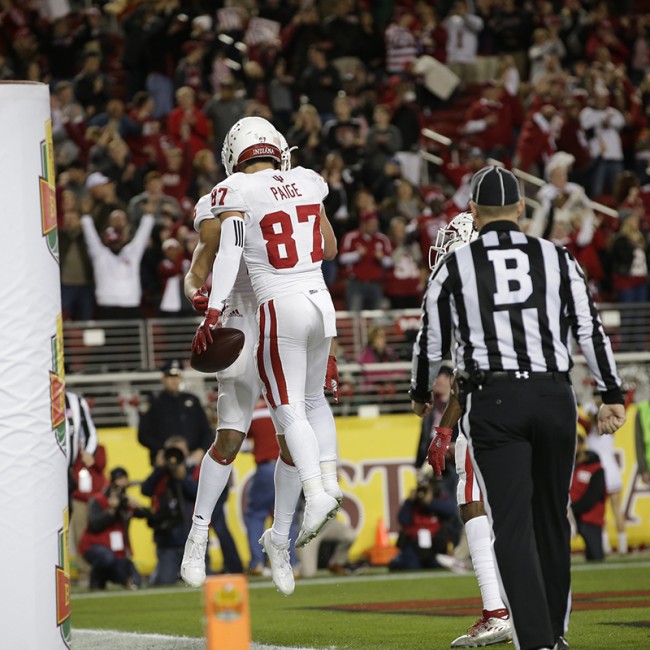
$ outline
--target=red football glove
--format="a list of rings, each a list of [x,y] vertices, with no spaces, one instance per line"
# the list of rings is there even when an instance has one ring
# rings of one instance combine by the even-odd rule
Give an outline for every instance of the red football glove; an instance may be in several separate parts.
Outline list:
[[[452,433],[452,429],[444,427],[434,427],[436,434],[430,444],[428,451],[428,461],[435,473],[439,478],[445,468],[445,455],[451,441]]]
[[[197,354],[200,354],[207,349],[207,345],[213,341],[212,332],[217,326],[217,322],[220,316],[221,312],[215,309],[207,309],[204,319],[198,327],[192,342],[192,351]]]
[[[328,358],[324,389],[332,392],[333,397],[336,404],[339,404],[339,378],[336,357],[330,354]]]
[[[193,307],[196,312],[203,315],[206,311],[208,307],[209,296],[207,290],[205,286],[203,286],[192,295],[191,302]]]

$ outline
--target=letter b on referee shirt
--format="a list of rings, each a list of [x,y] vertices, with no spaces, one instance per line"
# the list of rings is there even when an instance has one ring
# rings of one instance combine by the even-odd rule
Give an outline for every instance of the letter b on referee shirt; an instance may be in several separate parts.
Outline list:
[[[530,297],[533,291],[532,279],[529,273],[530,265],[528,257],[523,251],[516,249],[507,250],[489,250],[486,255],[494,267],[495,279],[497,291],[494,295],[494,305],[505,305],[523,303]]]

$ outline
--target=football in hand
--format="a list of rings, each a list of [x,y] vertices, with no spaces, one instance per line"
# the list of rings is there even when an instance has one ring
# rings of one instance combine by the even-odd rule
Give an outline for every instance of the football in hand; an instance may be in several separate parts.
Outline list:
[[[210,373],[218,372],[224,370],[233,364],[240,355],[244,345],[245,337],[243,332],[238,329],[226,327],[222,327],[212,331],[213,342],[208,344],[206,350],[200,354],[196,354],[193,350],[191,353],[190,362],[191,367],[196,370],[201,372]]]

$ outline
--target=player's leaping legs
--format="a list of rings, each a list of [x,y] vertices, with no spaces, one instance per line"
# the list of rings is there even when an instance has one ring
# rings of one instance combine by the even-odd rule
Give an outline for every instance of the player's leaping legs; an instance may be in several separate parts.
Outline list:
[[[328,476],[328,491],[324,485],[321,462],[325,462],[325,469],[329,475],[329,463],[336,462],[335,427],[327,427],[325,414],[318,394],[322,396],[330,342],[324,335],[322,314],[303,293],[271,301],[260,306],[260,339],[257,351],[258,370],[265,388],[265,396],[272,409],[279,430],[283,431],[285,442],[300,476],[306,503],[302,528],[296,540],[296,547],[301,547],[316,537],[328,519],[334,516],[340,507],[337,498],[340,494],[334,469],[333,478]],[[323,444],[324,457],[322,456],[320,440],[310,422],[310,418],[317,425]],[[332,496],[327,492],[336,486],[336,495]],[[294,318],[296,313],[301,313],[301,319]]]
[[[181,567],[181,577],[188,586],[199,587],[206,581],[206,553],[210,520],[217,501],[229,481],[232,469],[232,463],[240,449],[245,437],[244,433],[231,429],[222,429],[217,432],[216,441],[205,455],[201,464],[199,484],[192,525],[185,547]]]
[[[275,492],[273,522],[272,527],[264,532],[259,541],[269,560],[271,568],[273,582],[282,594],[289,595],[294,592],[295,582],[289,556],[290,530],[302,488],[298,471],[293,463],[283,435],[277,435],[281,453],[276,463],[274,479],[275,483]]]

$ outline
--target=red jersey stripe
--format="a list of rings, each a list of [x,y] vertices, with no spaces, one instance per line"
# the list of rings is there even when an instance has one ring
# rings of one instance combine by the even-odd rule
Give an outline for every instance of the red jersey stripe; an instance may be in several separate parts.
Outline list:
[[[259,313],[260,315],[260,335],[257,353],[257,364],[260,377],[265,387],[266,396],[270,406],[275,409],[277,405],[274,399],[272,389],[266,370],[264,360],[264,347],[266,342],[265,338],[266,324],[266,315],[265,311],[266,305],[261,305]]]
[[[267,303],[269,309],[270,323],[270,352],[272,368],[272,372],[277,384],[280,400],[280,404],[288,404],[288,393],[280,356],[279,351],[277,335],[277,319],[273,299]]]
[[[472,494],[473,490],[474,480],[474,473],[469,448],[469,444],[466,450],[465,465],[466,478],[465,487],[465,502],[468,503],[474,501]]]

